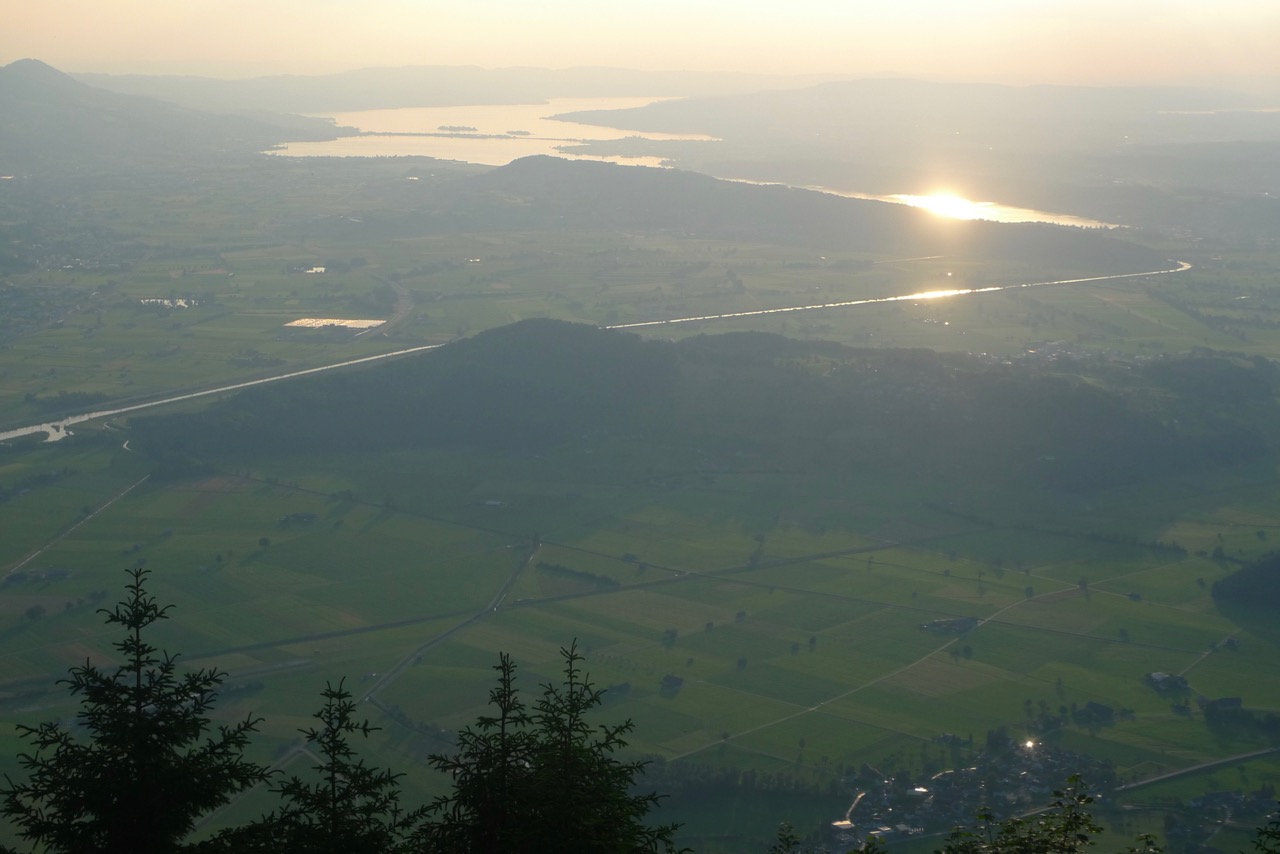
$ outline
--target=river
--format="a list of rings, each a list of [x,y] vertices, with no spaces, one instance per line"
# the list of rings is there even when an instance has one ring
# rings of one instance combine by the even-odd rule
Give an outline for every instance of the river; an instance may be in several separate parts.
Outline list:
[[[1182,272],[1193,266],[1186,262],[1169,261],[1176,266],[1159,270],[968,289],[935,290],[895,296],[734,312],[617,324],[601,328],[623,330],[789,313],[846,308],[886,303],[929,300],[1045,286],[1079,284]],[[68,428],[73,425],[158,406],[241,389],[345,367],[433,349],[443,345],[420,346],[277,375],[215,388],[175,395],[148,402],[65,417],[56,421],[0,432],[0,442],[41,433],[47,434],[46,442],[56,442],[72,433]]]

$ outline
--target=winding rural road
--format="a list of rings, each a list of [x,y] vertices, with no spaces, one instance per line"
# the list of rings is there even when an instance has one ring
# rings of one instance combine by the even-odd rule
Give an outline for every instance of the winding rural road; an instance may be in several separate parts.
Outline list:
[[[601,328],[620,330],[800,312],[846,308],[887,303],[927,300],[1048,286],[1092,283],[1182,272],[1193,267],[1187,262],[1170,261],[1176,266],[1151,271],[977,288],[935,290],[895,296],[676,318],[609,325]],[[57,441],[68,434],[67,427],[85,422],[207,396],[214,395],[351,366],[373,362],[438,348],[443,344],[418,346],[277,375],[194,392],[173,395],[148,402],[71,416],[54,421],[0,432],[0,442],[40,433],[48,434],[46,441]],[[407,295],[398,291],[399,300],[396,319],[400,319],[406,311]]]

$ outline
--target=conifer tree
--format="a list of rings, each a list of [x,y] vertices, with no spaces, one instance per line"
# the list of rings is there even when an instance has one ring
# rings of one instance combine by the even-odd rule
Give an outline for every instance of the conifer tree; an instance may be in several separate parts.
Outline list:
[[[577,852],[602,854],[673,851],[674,825],[649,826],[643,820],[660,796],[630,791],[645,763],[621,761],[612,754],[626,745],[625,736],[633,728],[630,720],[617,725],[591,724],[587,714],[601,703],[603,692],[595,688],[581,670],[582,658],[574,643],[560,652],[564,660],[564,678],[559,684],[544,684],[542,696],[531,710],[525,706],[514,683],[515,666],[505,653],[496,666],[498,683],[489,696],[495,714],[485,716],[459,734],[457,754],[431,756],[431,765],[453,776],[453,792],[431,805],[436,816],[425,835],[428,850],[477,854],[495,852]]]
[[[378,728],[354,719],[355,703],[341,681],[336,686],[329,682],[322,693],[325,703],[314,715],[320,726],[302,729],[308,749],[317,760],[311,779],[294,776],[272,789],[283,801],[280,810],[251,825],[223,834],[220,841],[236,852],[271,852],[275,854],[390,854],[411,850],[406,844],[425,816],[425,809],[405,810],[400,806],[399,774],[367,766],[350,744],[351,735],[367,736]]]
[[[89,661],[71,669],[63,682],[81,701],[76,731],[54,721],[18,729],[33,750],[17,757],[28,776],[19,783],[7,778],[0,789],[1,811],[16,826],[20,836],[47,852],[147,853],[181,851],[198,817],[225,803],[235,794],[267,779],[267,769],[243,758],[243,751],[260,720],[248,718],[235,725],[212,728],[209,716],[225,674],[211,668],[179,673],[176,656],[158,650],[143,637],[146,629],[166,617],[170,606],[160,607],[144,588],[148,570],[131,569],[126,598],[104,614],[106,624],[123,628],[124,637],[113,644],[123,663],[113,669],[103,669]]]

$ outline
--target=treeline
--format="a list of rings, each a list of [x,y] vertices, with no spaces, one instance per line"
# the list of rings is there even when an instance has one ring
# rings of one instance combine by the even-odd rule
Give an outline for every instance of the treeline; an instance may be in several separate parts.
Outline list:
[[[1280,608],[1280,552],[1272,552],[1245,566],[1228,576],[1212,583],[1212,595],[1217,602],[1261,608]]]
[[[597,587],[614,588],[621,586],[619,582],[611,577],[565,566],[561,564],[539,561],[535,566],[538,571],[551,575],[560,577],[570,581],[578,582]]]
[[[920,350],[864,350],[756,333],[699,336],[672,343],[551,320],[530,320],[478,334],[425,355],[249,391],[200,414],[134,418],[135,448],[183,465],[223,453],[333,452],[462,446],[503,453],[534,453],[586,438],[633,443],[696,455],[707,469],[762,468],[828,477],[879,469],[914,478],[969,476],[1037,482],[1058,489],[1081,491],[1137,482],[1164,473],[1254,460],[1274,448],[1280,418],[1271,363],[1202,357],[1165,362],[1144,371],[1114,364],[1047,367]],[[1248,400],[1196,415],[1206,384]]]

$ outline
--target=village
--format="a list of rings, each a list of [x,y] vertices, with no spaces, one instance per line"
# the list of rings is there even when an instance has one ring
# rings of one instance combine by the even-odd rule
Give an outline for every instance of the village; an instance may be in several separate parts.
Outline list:
[[[958,826],[972,824],[978,811],[989,808],[1000,818],[1039,810],[1075,775],[1091,793],[1107,793],[1116,783],[1113,764],[1033,739],[1015,741],[1002,729],[987,734],[986,749],[975,755],[970,766],[915,777],[906,773],[888,777],[865,765],[856,778],[854,799],[846,815],[830,824],[831,842],[848,847],[873,837],[887,843],[914,836],[944,834]],[[944,733],[933,740],[955,748],[972,747],[971,740]]]

